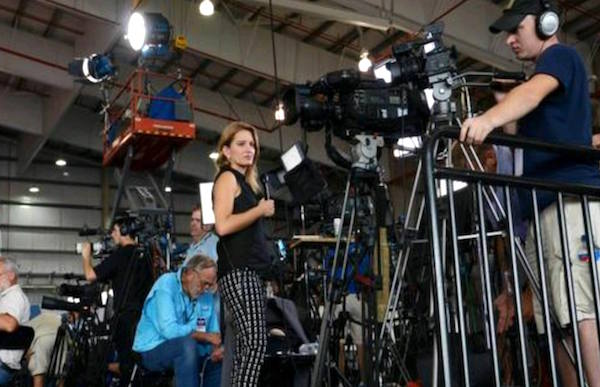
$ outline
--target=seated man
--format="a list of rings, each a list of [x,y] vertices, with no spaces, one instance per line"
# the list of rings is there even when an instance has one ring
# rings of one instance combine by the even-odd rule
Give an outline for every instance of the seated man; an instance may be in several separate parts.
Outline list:
[[[166,273],[159,278],[150,291],[143,306],[142,315],[137,327],[133,349],[141,355],[143,366],[152,371],[162,371],[168,369],[174,369],[176,380],[176,386],[202,386],[206,387],[219,386],[222,359],[221,338],[219,331],[218,317],[215,313],[212,289],[216,287],[217,269],[215,262],[207,256],[197,255],[188,261],[187,265],[179,269],[177,273]],[[198,378],[202,371],[202,385]]]
[[[33,387],[44,387],[45,376],[48,371],[54,346],[56,339],[58,330],[61,324],[61,314],[51,311],[41,311],[43,312],[23,325],[25,325],[34,329],[35,335],[28,352],[28,367],[33,379]]]
[[[16,331],[20,325],[29,319],[30,309],[30,305],[27,297],[21,288],[18,284],[18,275],[15,263],[11,260],[0,256],[0,331],[11,333]],[[5,385],[9,383],[13,377],[14,373],[22,367],[20,363],[24,352],[23,350],[0,350],[0,385]]]

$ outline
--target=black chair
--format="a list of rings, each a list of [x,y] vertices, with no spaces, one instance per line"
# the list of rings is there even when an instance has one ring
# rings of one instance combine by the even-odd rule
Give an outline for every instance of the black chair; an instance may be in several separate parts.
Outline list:
[[[29,378],[26,359],[26,354],[34,338],[35,333],[33,328],[25,326],[19,326],[15,332],[0,332],[0,349],[5,350],[23,350],[24,352],[21,362],[21,369],[14,372],[10,385],[14,387],[27,386],[29,385]]]
[[[28,350],[33,340],[35,332],[34,332],[33,328],[25,326],[19,326],[15,332],[0,332],[0,349],[7,350]]]
[[[150,371],[143,366],[141,356],[137,353],[134,352],[133,357],[135,362],[127,387],[155,387],[169,385],[168,383],[174,378],[174,374],[173,370],[159,371]]]

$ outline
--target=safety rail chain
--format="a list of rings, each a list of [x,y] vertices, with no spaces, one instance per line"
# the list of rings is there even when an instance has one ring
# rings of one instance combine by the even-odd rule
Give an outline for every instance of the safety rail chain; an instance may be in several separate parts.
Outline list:
[[[582,206],[583,229],[588,237],[586,243],[591,271],[596,328],[600,338],[600,294],[597,267],[594,263],[594,238],[590,216],[590,197],[600,198],[600,187],[577,184],[567,184],[537,179],[464,170],[437,165],[435,151],[438,141],[444,139],[457,139],[460,131],[457,127],[448,126],[437,130],[425,139],[422,156],[426,189],[425,193],[429,219],[429,234],[432,257],[433,287],[435,307],[436,342],[434,346],[434,362],[439,361],[440,370],[439,379],[435,373],[432,380],[440,380],[435,384],[447,386],[471,386],[465,315],[462,298],[463,288],[460,272],[460,262],[452,181],[458,180],[474,184],[477,217],[479,265],[483,265],[482,291],[487,347],[491,354],[494,373],[494,385],[501,386],[500,370],[494,315],[483,196],[483,185],[502,187],[506,209],[506,218],[508,254],[512,268],[513,300],[515,307],[519,341],[515,358],[519,359],[524,386],[529,386],[528,357],[517,267],[517,257],[535,295],[541,304],[548,348],[549,368],[553,385],[558,386],[557,366],[554,351],[553,333],[564,336],[561,329],[551,329],[559,323],[549,302],[548,281],[545,269],[546,264],[542,255],[542,234],[537,196],[539,191],[549,191],[556,194],[558,223],[570,321],[576,321],[575,294],[569,250],[577,247],[569,246],[565,220],[564,195],[577,196]],[[528,189],[532,196],[532,221],[537,267],[536,273],[529,267],[519,240],[515,237],[510,188]],[[517,148],[535,149],[568,157],[572,160],[600,161],[600,152],[584,146],[547,143],[524,137],[493,134],[486,139],[486,143]],[[446,179],[448,211],[451,238],[447,266],[443,261],[445,246],[442,246],[438,210],[441,200],[436,194],[436,180]],[[569,334],[573,337],[574,356],[567,350],[568,355],[575,366],[579,385],[584,386],[585,380],[578,324],[570,324]],[[452,364],[450,356],[449,331],[454,325],[459,334],[460,346],[460,359]],[[456,316],[451,323],[448,305],[456,301]],[[444,272],[454,266],[453,281]],[[452,298],[445,293],[451,290],[456,293]],[[557,345],[567,346],[564,340]]]

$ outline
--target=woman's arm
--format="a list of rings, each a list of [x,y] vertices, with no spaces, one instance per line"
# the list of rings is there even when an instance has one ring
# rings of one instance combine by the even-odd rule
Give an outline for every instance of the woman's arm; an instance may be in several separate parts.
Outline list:
[[[215,231],[220,236],[230,235],[247,227],[263,216],[272,216],[274,213],[274,201],[261,199],[256,206],[242,213],[237,214],[233,214],[234,202],[236,195],[240,190],[235,177],[232,172],[224,172],[219,177],[215,183],[213,190],[214,194],[213,204],[215,217]]]

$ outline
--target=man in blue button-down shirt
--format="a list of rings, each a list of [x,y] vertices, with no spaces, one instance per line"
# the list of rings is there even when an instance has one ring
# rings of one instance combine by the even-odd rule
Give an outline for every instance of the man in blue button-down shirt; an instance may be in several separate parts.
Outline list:
[[[219,238],[212,229],[210,225],[203,224],[202,219],[202,211],[200,206],[195,206],[192,211],[190,222],[190,234],[193,240],[186,253],[186,258],[183,264],[185,266],[188,261],[195,255],[202,254],[208,256],[216,262],[218,260],[217,249],[217,245]]]
[[[218,317],[215,313],[212,289],[216,287],[217,271],[215,262],[207,256],[197,255],[189,260],[187,264],[176,273],[166,273],[159,278],[150,291],[143,306],[142,315],[137,327],[133,349],[141,355],[143,366],[152,371],[162,371],[168,369],[174,369],[176,380],[176,386],[191,386],[218,387],[220,378],[222,354]],[[202,384],[200,378],[202,372]]]

